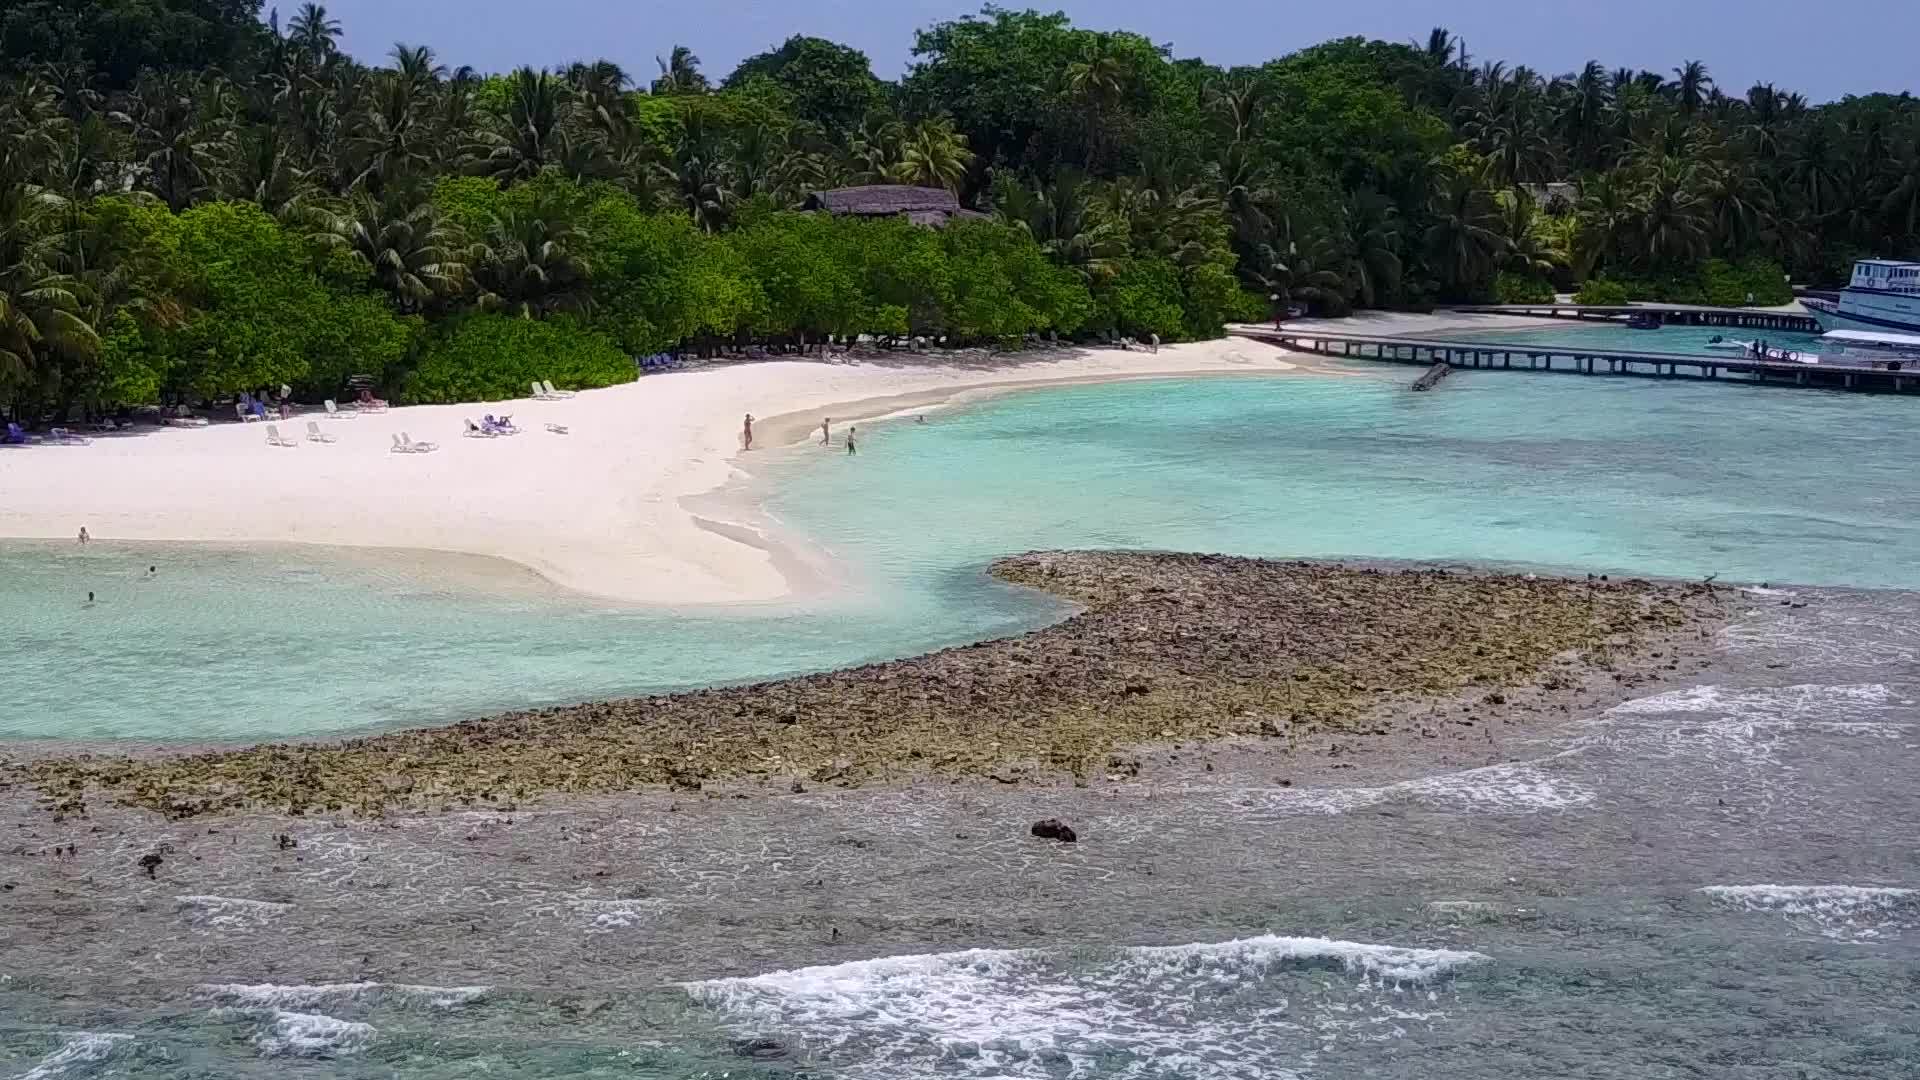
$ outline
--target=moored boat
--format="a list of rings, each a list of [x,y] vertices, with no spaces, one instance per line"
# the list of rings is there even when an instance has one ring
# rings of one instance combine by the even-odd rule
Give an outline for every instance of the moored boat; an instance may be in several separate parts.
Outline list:
[[[1875,259],[1856,262],[1851,281],[1836,301],[1806,296],[1801,303],[1824,331],[1890,332],[1920,335],[1920,263]]]

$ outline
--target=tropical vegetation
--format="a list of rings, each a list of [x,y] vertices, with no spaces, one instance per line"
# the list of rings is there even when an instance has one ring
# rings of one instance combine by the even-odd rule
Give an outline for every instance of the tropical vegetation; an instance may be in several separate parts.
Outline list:
[[[19,0],[0,12],[0,404],[26,413],[211,398],[285,382],[317,395],[362,372],[409,400],[515,393],[532,365],[583,386],[632,377],[634,357],[665,350],[804,349],[859,337],[997,344],[1034,336],[1200,338],[1289,304],[1319,312],[1551,296],[1772,304],[1787,298],[1787,279],[1832,282],[1859,255],[1920,253],[1920,102],[1909,95],[1852,97],[1820,106],[1769,83],[1729,93],[1697,59],[1661,73],[1588,65],[1561,75],[1474,57],[1445,29],[1408,44],[1345,38],[1237,69],[1176,57],[1138,34],[1079,29],[1063,15],[994,9],[920,30],[904,78],[882,81],[858,50],[797,36],[713,79],[688,45],[665,47],[645,78],[606,60],[488,74],[450,65],[425,45],[406,42],[371,64],[341,52],[341,22],[316,3],[262,19],[258,0]],[[810,192],[865,183],[944,187],[981,216],[939,228],[800,212]]]

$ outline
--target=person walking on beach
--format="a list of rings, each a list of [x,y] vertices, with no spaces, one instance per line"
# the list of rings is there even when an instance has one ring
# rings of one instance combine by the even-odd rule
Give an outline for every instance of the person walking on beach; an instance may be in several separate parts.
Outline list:
[[[821,445],[825,447],[830,445],[830,430],[831,418],[827,417],[822,420],[821,427],[822,440]]]
[[[751,450],[753,441],[753,415],[749,413],[744,417],[742,435],[742,445],[744,450]]]
[[[847,453],[849,456],[856,454],[856,437],[857,427],[850,426],[847,432],[846,441]]]
[[[1152,333],[1150,337],[1151,352],[1157,355],[1160,345],[1160,336],[1156,333]]]

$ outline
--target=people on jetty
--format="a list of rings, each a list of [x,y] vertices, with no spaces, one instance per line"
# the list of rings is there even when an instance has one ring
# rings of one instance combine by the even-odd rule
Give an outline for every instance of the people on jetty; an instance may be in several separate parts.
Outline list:
[[[751,450],[753,441],[753,415],[749,413],[744,417],[742,432],[742,450]]]

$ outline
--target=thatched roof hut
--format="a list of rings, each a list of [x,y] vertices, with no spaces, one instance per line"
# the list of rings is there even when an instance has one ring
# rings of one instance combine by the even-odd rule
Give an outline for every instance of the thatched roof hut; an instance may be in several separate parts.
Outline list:
[[[913,223],[938,228],[955,219],[984,219],[986,215],[962,208],[954,194],[944,189],[896,185],[870,185],[811,193],[803,204],[802,210],[827,212],[839,216],[880,217],[904,216]]]

